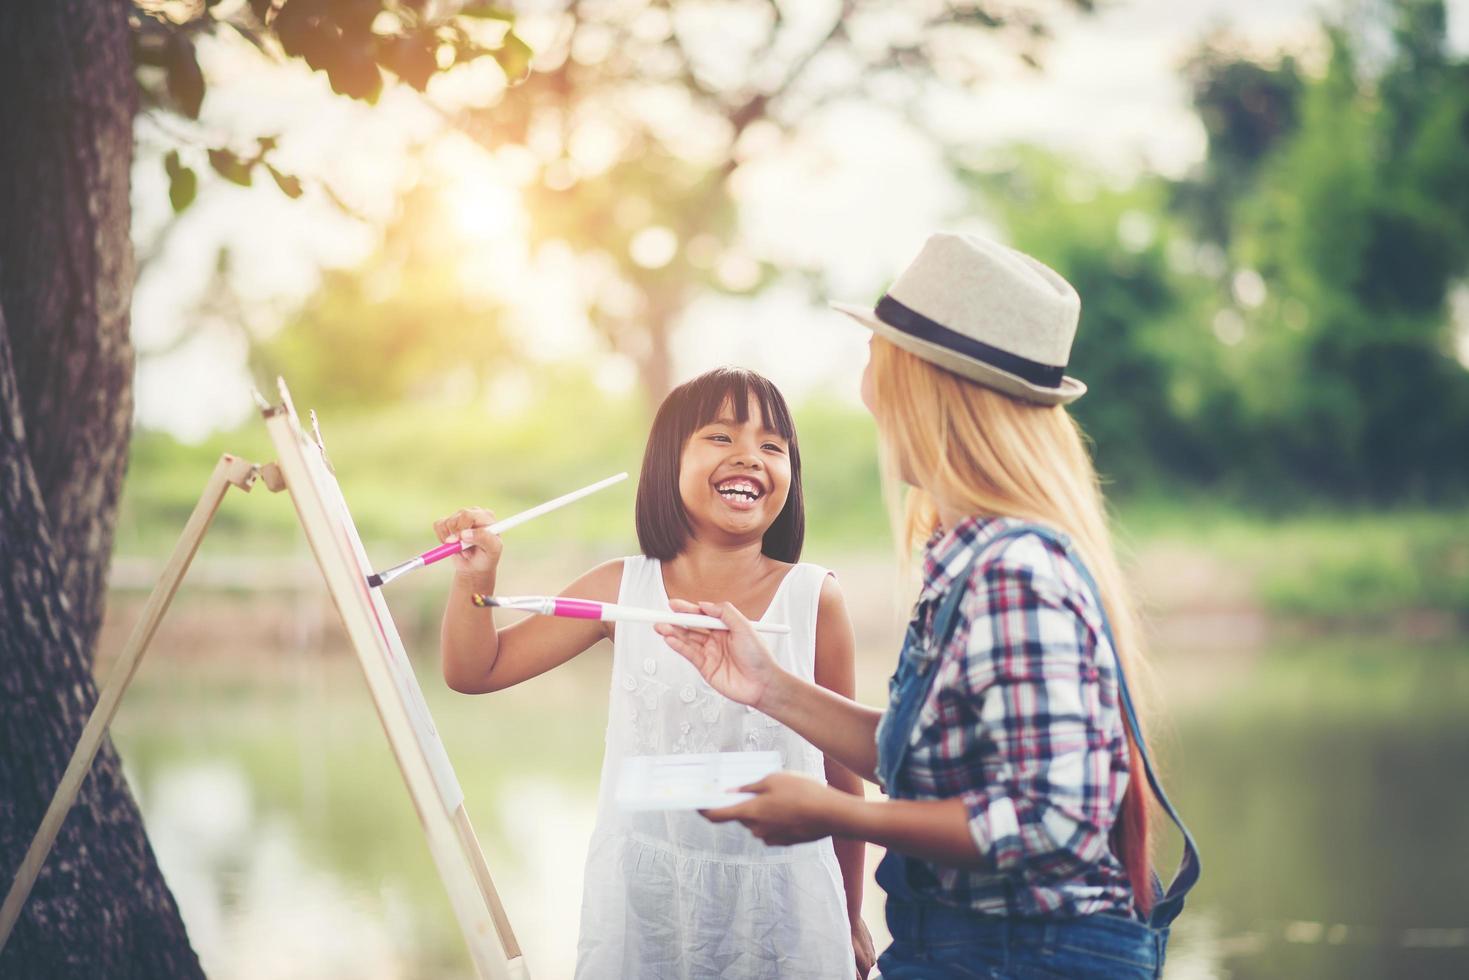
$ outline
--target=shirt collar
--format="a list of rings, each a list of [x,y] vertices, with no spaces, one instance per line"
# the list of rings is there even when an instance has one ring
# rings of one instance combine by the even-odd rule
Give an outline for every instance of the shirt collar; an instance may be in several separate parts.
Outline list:
[[[985,515],[971,515],[957,522],[953,528],[936,530],[925,546],[923,557],[923,576],[922,595],[926,597],[943,593],[955,577],[961,572],[978,549],[1002,531],[1013,520],[1005,517]]]

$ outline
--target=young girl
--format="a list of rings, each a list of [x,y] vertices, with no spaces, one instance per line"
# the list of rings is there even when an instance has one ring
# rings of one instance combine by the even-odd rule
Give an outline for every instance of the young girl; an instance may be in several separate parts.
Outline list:
[[[875,956],[861,918],[862,843],[826,840],[772,850],[739,825],[713,825],[694,812],[623,813],[612,802],[617,774],[625,757],[653,754],[777,750],[785,767],[861,796],[861,780],[786,727],[716,692],[647,625],[532,616],[498,630],[470,596],[494,592],[502,540],[486,529],[495,519],[489,510],[466,508],[434,524],[440,539],[474,545],[460,554],[442,625],[442,667],[447,684],[461,693],[483,693],[507,688],[562,664],[606,638],[613,640],[609,717],[597,823],[588,852],[576,975],[579,980],[682,978],[838,978],[867,972]],[[829,571],[798,560],[805,531],[798,444],[787,404],[772,383],[749,370],[721,369],[702,375],[670,392],[656,415],[646,448],[636,500],[636,527],[643,555],[603,563],[567,586],[565,595],[667,610],[670,600],[721,595],[749,617],[791,626],[772,651],[785,670],[848,698],[854,693],[853,634],[840,590]]]

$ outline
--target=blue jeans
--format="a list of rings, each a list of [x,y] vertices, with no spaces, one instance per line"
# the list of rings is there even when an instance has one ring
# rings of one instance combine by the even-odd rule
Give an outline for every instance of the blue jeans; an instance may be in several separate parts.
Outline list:
[[[1029,919],[984,915],[950,907],[890,900],[887,905],[887,921],[894,940],[877,961],[883,980],[964,980],[975,977],[996,980],[1074,980],[1080,978],[1139,980],[1161,977],[1167,932],[1127,918],[1105,914],[1068,919]]]

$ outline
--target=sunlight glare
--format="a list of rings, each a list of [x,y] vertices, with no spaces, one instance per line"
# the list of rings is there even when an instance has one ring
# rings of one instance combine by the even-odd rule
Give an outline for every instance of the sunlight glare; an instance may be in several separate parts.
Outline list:
[[[492,175],[476,175],[464,174],[448,183],[443,198],[443,204],[459,234],[470,243],[486,243],[513,236],[522,224],[522,214],[518,195]]]
[[[426,156],[427,170],[437,189],[442,216],[461,242],[470,247],[511,243],[523,239],[527,222],[519,193],[493,154],[459,134],[449,134],[435,142]]]

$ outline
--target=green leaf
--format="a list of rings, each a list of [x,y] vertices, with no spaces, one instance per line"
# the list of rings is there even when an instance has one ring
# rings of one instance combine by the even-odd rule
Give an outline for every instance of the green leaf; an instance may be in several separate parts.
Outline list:
[[[311,62],[308,51],[313,51],[320,23],[311,4],[302,0],[293,0],[278,10],[272,22],[277,38],[286,54],[292,57],[302,57]],[[320,67],[312,64],[313,70]]]
[[[373,21],[383,8],[381,0],[328,0],[329,17],[340,29],[345,37],[355,42],[370,36]]]
[[[490,0],[468,0],[459,11],[459,15],[478,18],[499,20],[506,22],[514,22],[514,12],[499,6]]]
[[[175,213],[182,213],[195,199],[197,192],[197,176],[193,170],[180,165],[177,152],[173,151],[165,158],[165,168],[169,178],[169,199]]]
[[[438,69],[436,53],[439,41],[431,31],[422,31],[409,35],[380,39],[377,58],[381,63],[418,91],[424,91],[429,81]]]
[[[266,166],[270,174],[281,191],[286,194],[289,198],[296,199],[302,195],[302,187],[300,179],[294,176],[281,173],[274,167],[268,164]]]
[[[170,37],[166,54],[166,79],[168,91],[182,112],[191,119],[198,119],[205,88],[205,81],[199,65],[193,43],[188,37],[179,32]]]
[[[515,83],[523,80],[529,73],[533,52],[527,43],[512,31],[507,31],[501,47],[492,53],[510,82]]]
[[[242,186],[252,186],[252,172],[249,164],[241,160],[232,152],[222,149],[209,149],[208,154],[210,163],[214,170],[227,180]]]
[[[375,103],[382,90],[383,82],[381,72],[376,63],[365,52],[353,49],[339,52],[339,58],[326,69],[333,90],[339,94],[370,103]]]
[[[950,16],[955,23],[966,24],[973,24],[992,29],[1001,27],[1004,23],[1003,17],[984,9],[977,7],[971,10],[955,11]]]

